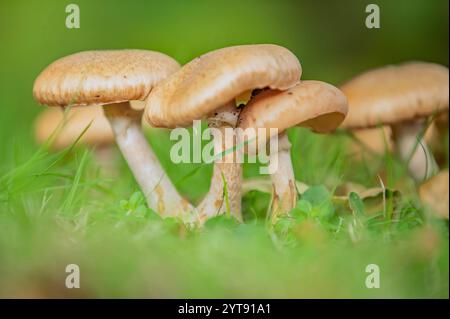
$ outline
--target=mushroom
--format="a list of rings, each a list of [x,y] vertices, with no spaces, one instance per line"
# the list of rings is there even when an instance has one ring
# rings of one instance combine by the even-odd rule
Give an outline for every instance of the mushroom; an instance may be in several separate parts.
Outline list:
[[[116,141],[132,172],[147,199],[149,207],[163,215],[176,216],[191,208],[186,200],[181,197],[171,183],[150,147],[142,132],[140,123],[142,111],[136,110],[129,106],[131,100],[144,100],[155,85],[179,69],[178,63],[171,58],[161,53],[142,50],[112,50],[110,51],[86,51],[67,56],[54,62],[41,72],[34,83],[33,94],[36,100],[41,104],[64,107],[70,106],[76,108],[84,106],[102,105],[106,117],[110,122]]]
[[[148,98],[144,117],[152,126],[172,128],[192,125],[192,121],[206,118],[210,127],[214,127],[224,133],[227,128],[234,130],[239,112],[236,106],[235,101],[257,89],[269,88],[276,89],[286,89],[298,83],[301,73],[301,67],[297,58],[288,49],[275,45],[261,44],[259,45],[244,45],[224,48],[213,51],[194,59],[154,90]],[[216,145],[216,155],[221,155],[216,158],[209,192],[198,206],[199,220],[203,222],[207,218],[227,211],[227,207],[224,194],[224,179],[227,186],[230,212],[241,221],[241,185],[242,173],[241,164],[236,161],[237,152],[222,153],[234,147],[235,137],[228,141],[213,141]],[[227,146],[223,145],[228,142]]]
[[[381,124],[390,126],[392,130],[395,151],[402,160],[408,163],[408,168],[413,178],[417,181],[429,178],[438,170],[432,154],[421,137],[427,117],[448,110],[449,104],[449,94],[448,90],[449,80],[448,68],[436,64],[420,62],[412,62],[393,66],[388,66],[367,72],[356,77],[343,85],[341,89],[347,96],[349,103],[349,113],[341,127],[350,129],[375,127]]]
[[[419,191],[420,197],[423,203],[429,206],[434,213],[439,217],[449,219],[449,170],[442,170],[441,172],[430,179],[420,186]]]
[[[104,171],[108,173],[114,173],[116,168],[113,164],[114,154],[112,147],[114,143],[114,135],[110,125],[104,114],[101,105],[89,108],[75,108],[69,109],[66,113],[57,108],[53,108],[47,109],[40,113],[35,121],[35,138],[39,144],[45,144],[53,150],[61,150],[71,146],[79,139],[79,143],[92,148],[94,157]]]
[[[251,128],[265,129],[267,133],[261,139],[259,131],[252,130],[256,136],[249,134],[240,140],[241,143],[257,144],[258,149],[271,139],[278,139],[278,151],[270,152],[270,165],[276,164],[276,170],[270,175],[274,189],[274,204],[272,210],[274,217],[279,213],[286,213],[296,206],[297,194],[295,181],[290,154],[291,145],[285,132],[288,128],[296,126],[305,127],[317,133],[327,133],[338,127],[347,114],[347,100],[344,94],[337,88],[324,82],[316,81],[301,81],[299,84],[285,91],[269,90],[261,93],[249,102],[240,114],[238,127],[244,130]],[[269,129],[278,128],[278,135],[270,135]]]
[[[114,143],[114,136],[110,125],[108,121],[105,117],[101,106],[94,106],[90,108],[71,108],[65,116],[63,111],[59,109],[48,109],[39,114],[35,121],[35,138],[41,145],[53,137],[51,147],[56,150],[63,149],[70,146],[79,138],[81,143],[91,146],[103,147]],[[88,129],[83,133],[86,128]]]

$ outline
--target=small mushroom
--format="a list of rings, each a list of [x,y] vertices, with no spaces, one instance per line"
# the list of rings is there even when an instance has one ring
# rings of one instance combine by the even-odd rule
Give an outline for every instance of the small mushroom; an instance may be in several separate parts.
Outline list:
[[[94,106],[90,108],[72,108],[66,114],[61,110],[57,108],[48,109],[39,114],[35,121],[35,137],[38,143],[42,144],[49,140],[49,138],[53,138],[50,147],[56,150],[64,149],[70,146],[80,137],[80,142],[89,146],[102,148],[114,143],[114,136],[110,125],[104,114],[101,106]]]
[[[430,179],[420,186],[419,191],[420,197],[423,203],[424,203],[431,208],[432,212],[436,213],[438,217],[449,219],[449,170],[442,170],[441,172]]]
[[[130,101],[137,100],[144,100],[155,85],[179,69],[178,63],[166,55],[157,52],[141,50],[112,50],[110,51],[89,51],[77,53],[60,59],[54,62],[41,72],[34,83],[33,94],[36,100],[41,104],[64,107],[70,106],[74,108],[85,106],[101,105],[114,133],[116,142],[147,199],[149,207],[163,215],[178,215],[187,210],[191,209],[187,201],[182,198],[171,183],[148,144],[141,130],[141,119],[142,111],[136,110],[130,107]]]
[[[391,126],[395,150],[398,155],[403,161],[408,162],[408,168],[413,178],[417,181],[427,179],[437,171],[437,166],[432,154],[421,137],[427,117],[448,110],[449,106],[449,89],[448,68],[436,64],[420,62],[412,62],[393,66],[388,66],[370,71],[356,77],[343,85],[341,89],[347,96],[349,103],[349,113],[341,127],[350,129],[375,127],[381,124]]]
[[[79,139],[78,143],[89,147],[93,149],[93,155],[100,166],[108,175],[115,174],[116,167],[113,163],[116,155],[113,148],[114,140],[114,135],[109,122],[103,114],[103,110],[101,106],[94,106],[90,108],[75,108],[69,109],[66,113],[62,110],[58,108],[50,108],[45,110],[39,114],[35,121],[35,138],[39,144],[45,144],[52,150],[61,150],[71,146]]]
[[[235,129],[239,111],[236,107],[235,100],[243,104],[242,97],[250,98],[252,90],[265,88],[280,89],[286,89],[298,83],[301,73],[301,66],[295,55],[285,48],[276,45],[262,44],[260,45],[245,45],[224,48],[210,52],[189,62],[179,71],[155,89],[150,95],[147,101],[145,118],[152,126],[170,128],[182,126],[192,126],[192,120],[207,119],[210,127],[215,127],[223,133],[227,128]],[[236,155],[234,151],[224,155],[215,161],[214,169],[209,192],[198,206],[200,222],[227,210],[224,199],[224,189],[223,176],[227,184],[230,211],[237,219],[241,220],[241,185],[242,173],[241,164],[235,160]],[[221,145],[216,145],[221,152],[234,147],[235,141],[233,137],[226,148],[223,140]]]
[[[318,81],[303,81],[297,85],[285,91],[271,90],[260,93],[246,105],[240,115],[240,122],[239,127],[244,130],[248,128],[266,129],[266,134],[263,139],[258,136],[259,132],[253,130],[256,136],[249,134],[244,136],[240,143],[255,143],[258,148],[266,143],[271,138],[278,138],[278,152],[270,152],[270,165],[277,162],[277,169],[270,175],[275,192],[274,197],[273,214],[289,212],[296,205],[297,195],[295,180],[290,154],[291,145],[285,132],[288,128],[296,126],[306,127],[317,133],[327,133],[337,128],[346,116],[347,112],[347,100],[345,96],[340,90],[329,84]],[[270,136],[270,128],[278,128],[278,136]]]

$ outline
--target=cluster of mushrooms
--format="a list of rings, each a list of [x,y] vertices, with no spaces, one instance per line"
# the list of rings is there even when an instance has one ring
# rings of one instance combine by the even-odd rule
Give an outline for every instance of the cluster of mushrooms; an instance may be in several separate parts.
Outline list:
[[[55,138],[53,147],[66,147],[83,133],[82,140],[87,144],[101,145],[102,149],[115,141],[146,198],[149,207],[163,216],[181,217],[192,216],[201,225],[209,218],[228,212],[238,220],[242,220],[241,206],[242,188],[242,166],[237,159],[236,147],[230,150],[228,146],[256,144],[252,149],[255,153],[274,138],[278,138],[278,151],[269,154],[270,162],[277,161],[278,169],[271,174],[274,195],[272,215],[287,214],[296,205],[298,194],[290,156],[290,143],[286,134],[288,128],[296,126],[305,127],[316,133],[329,133],[339,127],[352,130],[389,125],[392,129],[396,153],[408,166],[412,177],[419,182],[428,180],[437,173],[437,165],[430,150],[421,138],[428,118],[449,111],[448,68],[436,64],[417,62],[385,67],[362,74],[338,88],[321,81],[301,80],[302,68],[296,56],[286,48],[277,45],[261,44],[228,47],[216,50],[198,57],[181,67],[175,60],[164,54],[145,50],[117,50],[80,52],[60,59],[49,65],[36,79],[33,90],[34,97],[41,104],[70,109],[63,114],[59,109],[48,110],[39,117],[35,128],[40,141],[47,140],[67,115],[70,119]],[[229,141],[215,141],[219,156],[215,162],[209,192],[196,207],[180,195],[164,171],[143,133],[142,122],[158,128],[190,127],[194,120],[206,120],[209,126],[219,130],[256,128],[278,128],[278,136],[254,136],[242,141],[235,136]]]

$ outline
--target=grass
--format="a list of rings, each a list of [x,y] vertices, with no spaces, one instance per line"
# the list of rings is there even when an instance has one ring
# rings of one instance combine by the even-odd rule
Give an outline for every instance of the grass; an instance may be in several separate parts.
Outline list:
[[[0,37],[4,50],[0,50],[0,98],[0,297],[366,297],[448,297],[448,223],[437,219],[420,201],[414,184],[398,161],[388,154],[381,157],[367,151],[361,160],[351,153],[349,134],[315,135],[299,128],[289,131],[295,175],[298,181],[313,186],[300,199],[290,218],[281,220],[271,228],[267,214],[271,199],[270,192],[250,191],[243,199],[244,225],[224,217],[208,221],[203,231],[188,229],[175,220],[162,220],[148,209],[128,168],[116,150],[117,159],[105,166],[92,150],[77,146],[55,154],[36,145],[32,136],[32,122],[40,109],[34,101],[31,92],[33,82],[42,69],[57,58],[82,50],[137,48],[164,52],[183,64],[208,51],[232,45],[255,43],[274,43],[288,48],[300,59],[303,69],[302,79],[319,79],[338,86],[363,71],[385,65],[419,59],[448,66],[448,1],[376,1],[381,9],[381,28],[376,30],[365,28],[367,2],[357,1],[350,6],[337,1],[278,1],[258,0],[236,1],[165,1],[96,1],[76,0],[81,10],[81,29],[65,28],[66,3],[0,0]],[[169,157],[171,143],[167,131],[152,131],[148,137],[165,170],[180,192],[196,204],[208,190],[213,165],[191,164],[173,165]],[[380,175],[387,191],[366,199],[359,190],[344,198],[343,188],[351,182],[370,188],[380,186]],[[367,289],[364,284],[367,264],[378,263],[381,273],[381,289]],[[81,271],[81,289],[65,289],[66,265],[77,263]],[[258,176],[258,165],[244,165],[246,179]],[[442,168],[448,167],[448,135],[442,142],[445,153]]]
[[[280,218],[274,226],[266,218],[271,199],[270,193],[251,191],[244,196],[243,205],[245,223],[239,224],[226,215],[209,220],[202,230],[189,228],[175,219],[162,219],[148,208],[123,159],[119,156],[111,165],[104,166],[95,155],[95,151],[75,146],[58,153],[52,153],[30,141],[22,143],[13,160],[2,162],[0,185],[0,297],[256,297],[291,298],[316,297],[339,298],[448,298],[448,222],[433,218],[431,212],[421,204],[413,182],[406,176],[402,165],[391,156],[366,156],[364,161],[356,160],[349,150],[352,139],[345,134],[317,135],[302,129],[293,129],[288,134],[293,145],[292,156],[296,178],[310,186],[301,196],[290,217]],[[212,166],[201,164],[173,165],[168,158],[171,142],[166,131],[153,130],[149,135],[149,141],[178,189],[192,201],[198,202],[208,189]],[[342,186],[354,181],[368,187],[380,187],[378,173],[388,177],[385,191],[381,195],[365,198],[356,190],[346,197],[340,196]],[[81,289],[65,289],[65,266],[73,263],[80,265]],[[381,288],[366,289],[366,267],[370,264],[378,264],[381,272]],[[245,178],[257,177],[258,165],[244,165]]]

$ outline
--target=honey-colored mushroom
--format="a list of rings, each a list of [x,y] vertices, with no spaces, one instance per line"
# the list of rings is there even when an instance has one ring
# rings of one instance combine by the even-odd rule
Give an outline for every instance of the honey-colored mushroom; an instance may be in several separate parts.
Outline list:
[[[418,182],[427,179],[437,172],[437,166],[432,154],[421,136],[426,118],[432,115],[447,111],[449,107],[449,75],[447,67],[435,64],[422,62],[412,62],[398,65],[393,65],[369,71],[358,76],[341,86],[341,90],[346,94],[349,104],[349,113],[341,127],[351,129],[357,129],[375,127],[379,125],[389,125],[392,130],[395,151],[402,160],[408,163],[408,168],[411,175]]]
[[[347,113],[347,99],[339,89],[327,83],[319,81],[301,81],[299,84],[285,91],[269,90],[259,94],[247,104],[240,115],[238,127],[244,130],[249,128],[264,129],[268,132],[263,136],[266,140],[260,138],[259,131],[251,130],[256,136],[246,134],[240,143],[255,143],[258,149],[267,142],[269,138],[278,138],[278,151],[270,152],[270,165],[276,164],[276,169],[271,175],[272,183],[274,187],[275,197],[274,213],[286,213],[295,207],[297,196],[295,180],[290,155],[290,143],[285,132],[290,127],[299,126],[309,128],[316,133],[327,133],[338,127],[344,119]],[[275,128],[279,131],[277,136],[270,136],[270,128]]]
[[[51,144],[51,148],[57,150],[63,149],[69,147],[80,137],[80,143],[90,146],[102,148],[114,143],[114,136],[110,125],[104,114],[101,106],[94,106],[90,108],[72,108],[65,114],[63,110],[56,108],[47,109],[40,113],[36,119],[34,128],[35,132],[35,137],[38,143],[42,144],[52,138]]]
[[[275,45],[261,44],[259,45],[245,45],[223,48],[205,54],[188,63],[166,81],[157,87],[150,95],[147,101],[145,118],[152,126],[169,128],[191,126],[194,120],[207,119],[210,127],[218,128],[223,134],[227,128],[235,129],[239,113],[234,100],[240,100],[244,96],[249,96],[249,92],[258,89],[268,88],[284,90],[298,83],[301,73],[301,67],[297,58],[288,49]],[[231,212],[237,219],[241,220],[241,184],[242,174],[241,164],[236,162],[236,155],[234,151],[234,138],[229,138],[228,148],[223,141],[216,141],[216,156],[230,148],[231,152],[219,157],[215,162],[209,191],[198,207],[200,222],[226,211],[226,206],[224,202],[224,188],[223,177],[226,181]]]
[[[33,91],[33,95],[38,102],[45,105],[65,107],[70,106],[74,108],[102,105],[106,117],[111,125],[116,141],[132,172],[147,199],[149,207],[165,216],[177,216],[188,210],[192,209],[186,200],[180,196],[168,178],[148,144],[141,130],[141,111],[130,108],[130,101],[137,100],[144,100],[157,84],[179,69],[178,63],[170,57],[158,52],[142,50],[112,50],[110,51],[86,51],[64,57],[54,62],[42,71],[35,81]]]

